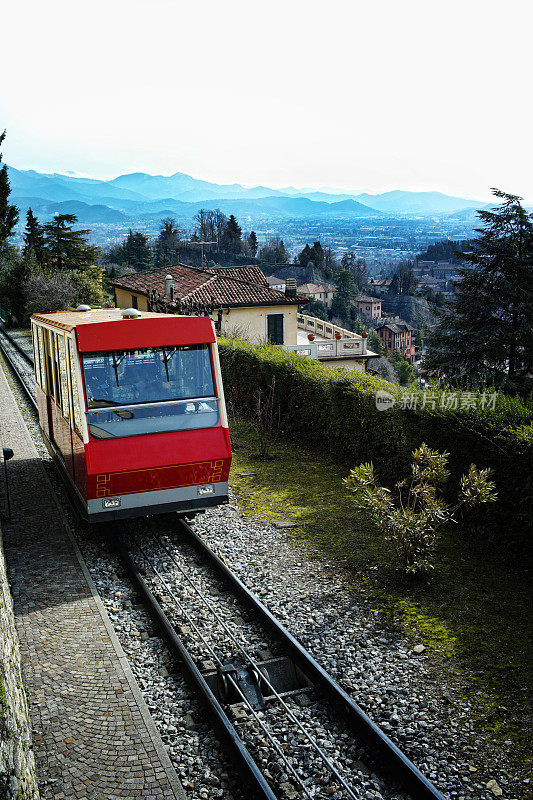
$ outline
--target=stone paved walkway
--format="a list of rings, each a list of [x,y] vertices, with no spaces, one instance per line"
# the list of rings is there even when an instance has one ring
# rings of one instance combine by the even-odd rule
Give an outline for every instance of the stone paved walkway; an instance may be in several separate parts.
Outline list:
[[[13,448],[16,456],[9,462],[12,511],[12,523],[4,526],[4,541],[10,574],[26,689],[32,725],[41,798],[91,798],[102,800],[121,798],[153,798],[159,800],[185,798],[178,779],[139,691],[124,654],[59,508],[46,474],[0,367],[0,420],[1,446]]]

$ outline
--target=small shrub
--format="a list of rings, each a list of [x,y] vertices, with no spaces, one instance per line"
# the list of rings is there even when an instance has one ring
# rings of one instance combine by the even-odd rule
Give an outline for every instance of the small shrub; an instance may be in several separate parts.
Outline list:
[[[433,557],[440,529],[447,523],[456,521],[456,514],[461,509],[495,501],[497,497],[493,483],[490,479],[491,469],[481,470],[471,463],[468,473],[461,477],[457,503],[453,506],[446,504],[439,493],[451,474],[447,468],[449,454],[436,452],[423,443],[412,455],[411,477],[396,484],[397,496],[395,503],[390,490],[377,484],[373,463],[362,464],[351,471],[344,483],[354,494],[354,501],[357,508],[369,514],[379,526],[387,539],[395,547],[403,568],[408,573],[425,573],[433,568]]]

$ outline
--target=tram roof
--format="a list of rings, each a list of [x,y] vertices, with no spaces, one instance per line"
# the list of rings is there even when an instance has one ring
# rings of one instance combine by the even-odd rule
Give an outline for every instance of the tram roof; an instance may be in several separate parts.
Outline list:
[[[135,319],[123,319],[121,308],[87,310],[34,314],[31,320],[68,332],[76,331],[79,350],[83,352],[108,351],[119,349],[150,347],[181,344],[185,345],[215,342],[214,326],[210,318],[186,316],[143,311]]]

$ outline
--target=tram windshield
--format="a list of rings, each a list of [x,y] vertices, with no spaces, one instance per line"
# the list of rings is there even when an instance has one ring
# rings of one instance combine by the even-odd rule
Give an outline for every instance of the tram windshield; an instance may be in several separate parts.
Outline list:
[[[89,432],[93,438],[102,439],[171,431],[212,427],[219,422],[219,401],[214,397],[215,393],[209,346],[205,345],[179,346],[99,353],[83,354],[83,366],[88,410],[87,417]]]
[[[83,354],[83,365],[88,409],[112,406],[169,401],[214,396],[214,388],[209,349],[207,344],[188,346],[180,346]]]

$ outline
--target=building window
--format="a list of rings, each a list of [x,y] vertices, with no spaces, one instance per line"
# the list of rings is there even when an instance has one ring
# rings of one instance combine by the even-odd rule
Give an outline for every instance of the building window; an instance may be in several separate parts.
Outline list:
[[[270,344],[281,345],[284,343],[284,314],[267,314],[267,339]]]
[[[131,307],[135,309],[139,308],[138,307],[138,299],[136,295],[131,295]]]

